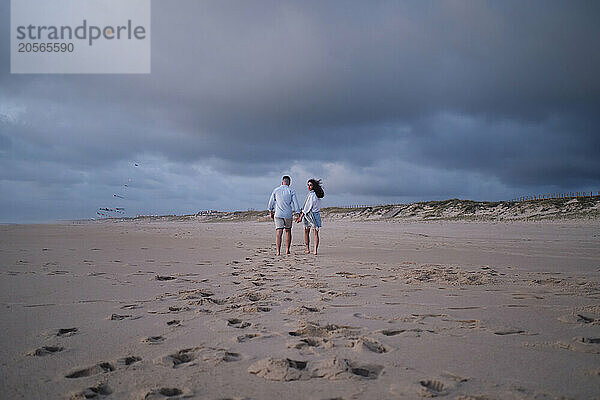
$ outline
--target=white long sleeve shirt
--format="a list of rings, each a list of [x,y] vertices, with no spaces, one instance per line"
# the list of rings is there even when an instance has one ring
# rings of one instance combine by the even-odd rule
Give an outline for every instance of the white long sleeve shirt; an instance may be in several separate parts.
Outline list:
[[[300,207],[294,190],[286,185],[281,185],[273,190],[269,200],[268,207],[269,211],[275,211],[274,216],[278,218],[286,218],[284,219],[292,218],[293,213],[300,213]]]
[[[304,205],[302,212],[306,214],[311,211],[314,212],[319,212],[321,207],[321,199],[317,197],[315,192],[311,190],[308,194],[306,199]]]

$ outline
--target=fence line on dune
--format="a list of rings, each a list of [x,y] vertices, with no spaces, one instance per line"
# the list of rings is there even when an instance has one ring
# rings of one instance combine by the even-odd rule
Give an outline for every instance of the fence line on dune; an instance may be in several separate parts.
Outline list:
[[[369,208],[387,206],[391,205],[389,204],[372,204],[368,205],[364,204],[362,205],[341,205],[331,206],[331,207],[347,209],[348,209]]]
[[[540,194],[517,197],[509,201],[517,202],[535,200],[552,199],[568,199],[575,198],[596,197],[600,196],[600,191],[592,191],[588,192],[574,192],[558,193]]]

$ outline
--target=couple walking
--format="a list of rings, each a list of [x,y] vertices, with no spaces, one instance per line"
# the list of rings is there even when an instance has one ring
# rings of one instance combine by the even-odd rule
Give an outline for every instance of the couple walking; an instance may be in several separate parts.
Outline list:
[[[275,221],[277,255],[281,255],[280,251],[283,232],[284,228],[286,232],[286,254],[290,254],[292,219],[294,215],[297,223],[303,220],[305,229],[305,253],[310,253],[310,232],[312,228],[314,238],[314,250],[313,252],[316,256],[319,243],[319,229],[322,224],[320,214],[321,198],[324,198],[324,192],[321,186],[321,180],[313,179],[309,179],[307,183],[308,193],[301,210],[294,190],[290,188],[291,178],[287,176],[283,176],[281,186],[274,189],[269,199],[268,208],[270,212],[271,219]]]

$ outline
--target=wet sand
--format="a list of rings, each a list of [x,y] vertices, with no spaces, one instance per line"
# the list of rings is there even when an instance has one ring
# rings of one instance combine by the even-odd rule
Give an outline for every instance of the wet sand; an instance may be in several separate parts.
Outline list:
[[[585,221],[486,223],[446,222],[386,222],[324,221],[319,256],[303,254],[303,229],[295,224],[292,255],[275,257],[273,225],[255,222],[221,223],[132,221],[0,226],[0,363],[2,367],[1,399],[163,399],[167,398],[242,399],[414,399],[439,396],[451,399],[592,399],[600,397],[600,221]]]

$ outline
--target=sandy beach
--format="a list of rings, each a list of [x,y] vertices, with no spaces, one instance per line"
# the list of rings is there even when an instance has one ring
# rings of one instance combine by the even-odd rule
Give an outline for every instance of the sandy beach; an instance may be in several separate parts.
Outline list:
[[[345,220],[324,222],[319,256],[303,254],[303,229],[295,223],[292,255],[275,257],[273,224],[266,222],[171,222],[145,220],[81,222],[43,225],[0,225],[0,360],[2,371],[0,394],[1,399],[162,399],[171,398],[224,399],[414,399],[432,397],[455,399],[600,399],[600,223],[596,220],[521,222],[364,222]]]

